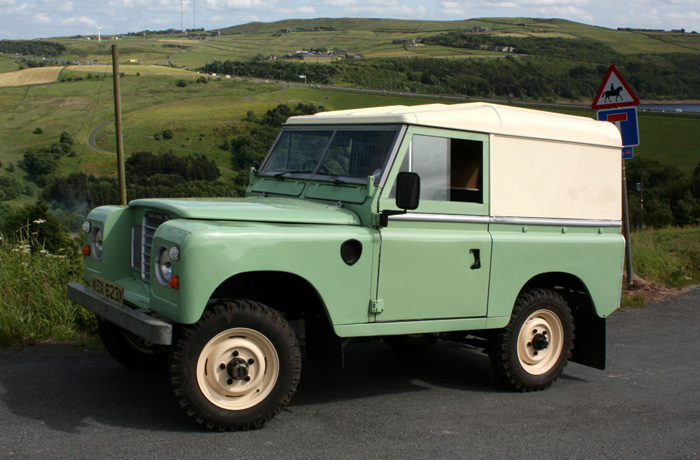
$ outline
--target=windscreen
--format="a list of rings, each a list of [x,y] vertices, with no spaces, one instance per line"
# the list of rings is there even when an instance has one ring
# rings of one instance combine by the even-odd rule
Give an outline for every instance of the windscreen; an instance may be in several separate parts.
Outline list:
[[[285,175],[313,175],[321,179],[332,177],[355,178],[365,180],[369,176],[374,176],[375,180],[379,180],[387,164],[399,131],[399,127],[371,128],[353,128],[306,129],[292,128],[284,128],[260,171],[261,174]]]

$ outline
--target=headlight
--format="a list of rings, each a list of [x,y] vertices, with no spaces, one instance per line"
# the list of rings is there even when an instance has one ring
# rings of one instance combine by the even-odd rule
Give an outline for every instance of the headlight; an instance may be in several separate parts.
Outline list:
[[[172,261],[171,257],[169,253],[169,248],[162,246],[158,250],[156,261],[156,274],[158,279],[161,284],[168,285],[170,280],[172,276]]]
[[[92,235],[92,252],[95,258],[99,260],[102,258],[103,242],[103,233],[100,227],[95,226]]]
[[[82,231],[87,234],[88,233],[90,233],[92,226],[91,228],[91,223],[88,221],[84,221],[82,225]]]

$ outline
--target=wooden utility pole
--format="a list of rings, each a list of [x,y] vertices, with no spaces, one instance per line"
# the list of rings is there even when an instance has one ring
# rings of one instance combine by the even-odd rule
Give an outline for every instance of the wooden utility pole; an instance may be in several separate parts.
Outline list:
[[[119,76],[119,67],[117,46],[116,44],[112,46],[113,74],[114,90],[115,121],[117,156],[117,167],[120,201],[120,205],[127,205],[125,174],[125,166],[123,145],[122,126],[121,101]]]

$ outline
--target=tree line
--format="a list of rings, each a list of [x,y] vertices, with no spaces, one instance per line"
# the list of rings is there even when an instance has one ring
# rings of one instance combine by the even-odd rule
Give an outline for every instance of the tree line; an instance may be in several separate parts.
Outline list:
[[[516,39],[508,40],[504,37],[488,40],[481,35],[465,35],[464,46],[482,46],[511,43],[516,49],[529,54],[507,53],[500,59],[477,59],[397,58],[335,61],[330,63],[309,63],[298,61],[268,61],[257,59],[249,61],[215,61],[200,68],[202,72],[287,81],[299,81],[299,75],[306,75],[304,81],[311,84],[335,84],[411,93],[425,93],[487,98],[491,97],[542,101],[591,99],[595,94],[610,64],[616,65],[641,99],[700,99],[700,55],[688,53],[626,56],[621,55],[608,46],[591,41],[566,39]],[[436,40],[458,46],[461,42],[451,35]]]
[[[687,177],[675,166],[664,164],[658,161],[636,156],[633,161],[626,162],[627,189],[630,215],[630,226],[637,228],[647,227],[660,228],[671,225],[676,226],[697,225],[700,221],[700,162],[696,167],[691,177]]]
[[[181,157],[171,152],[156,154],[147,151],[133,153],[125,162],[125,170],[127,186],[127,194],[129,199],[178,196],[183,197],[224,196],[234,196],[241,192],[232,185],[217,181],[220,176],[220,172],[214,161],[202,155]],[[114,176],[94,176],[79,172],[63,177],[54,177],[51,183],[46,186],[43,192],[43,197],[57,207],[72,210],[84,210],[107,204],[119,203],[117,180]]]
[[[66,47],[59,43],[46,41],[32,40],[0,40],[0,52],[10,54],[29,55],[36,56],[55,57],[66,51]]]

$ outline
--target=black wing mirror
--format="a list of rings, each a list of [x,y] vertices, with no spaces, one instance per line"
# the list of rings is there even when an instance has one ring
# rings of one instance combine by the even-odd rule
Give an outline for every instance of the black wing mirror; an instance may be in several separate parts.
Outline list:
[[[380,217],[380,226],[387,227],[389,216],[404,214],[409,210],[414,210],[418,208],[420,200],[420,178],[418,174],[413,172],[400,172],[397,177],[396,188],[396,205],[402,211],[387,210],[383,210]]]

